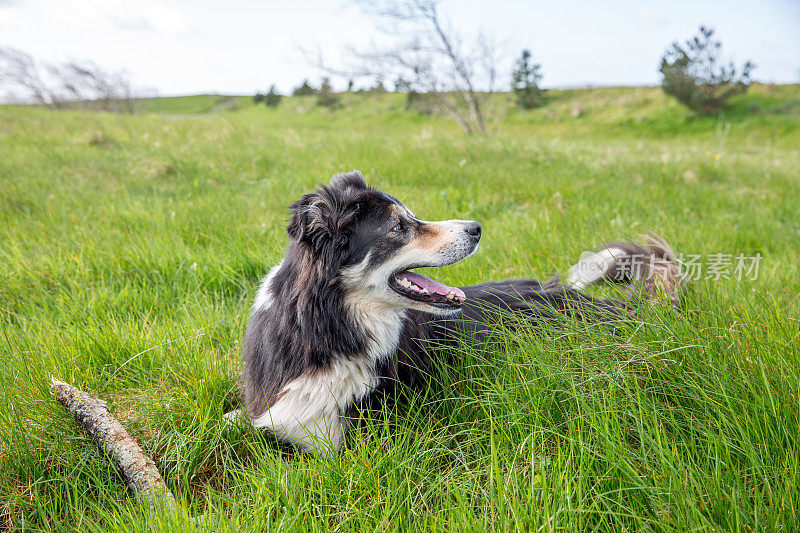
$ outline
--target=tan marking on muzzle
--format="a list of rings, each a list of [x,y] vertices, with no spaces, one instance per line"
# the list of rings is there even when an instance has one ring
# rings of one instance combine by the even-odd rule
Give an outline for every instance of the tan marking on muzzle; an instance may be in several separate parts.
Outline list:
[[[451,243],[447,238],[452,232],[442,228],[436,224],[426,223],[418,226],[415,237],[406,245],[422,252],[435,253]]]

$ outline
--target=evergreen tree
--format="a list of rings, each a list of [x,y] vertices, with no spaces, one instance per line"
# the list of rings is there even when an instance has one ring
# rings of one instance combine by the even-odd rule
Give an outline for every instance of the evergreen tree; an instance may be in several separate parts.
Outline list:
[[[733,63],[722,64],[719,59],[721,48],[721,41],[713,39],[714,30],[701,26],[697,35],[685,42],[685,46],[674,43],[661,59],[660,71],[663,76],[661,86],[665,93],[673,96],[690,109],[703,113],[717,113],[721,111],[730,97],[744,93],[752,82],[750,74],[756,65],[747,60],[739,74]]]
[[[335,93],[329,79],[327,77],[322,80],[321,86],[317,94],[317,105],[332,109],[338,107],[340,104],[340,99],[339,94]]]
[[[275,85],[273,84],[270,88],[269,92],[265,95],[263,95],[263,100],[267,107],[276,107],[281,103],[282,95],[278,93]]]
[[[538,86],[543,76],[540,63],[532,63],[532,55],[529,50],[524,49],[520,57],[515,64],[515,68],[512,74],[512,89],[518,105],[521,109],[529,109],[543,105],[544,100],[544,90]]]
[[[293,90],[293,96],[306,96],[316,94],[317,90],[309,84],[307,78],[302,84]]]

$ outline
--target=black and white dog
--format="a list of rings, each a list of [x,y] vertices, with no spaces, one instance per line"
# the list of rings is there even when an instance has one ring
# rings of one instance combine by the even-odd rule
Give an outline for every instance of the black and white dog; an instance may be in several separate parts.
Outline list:
[[[653,238],[647,247],[628,242],[612,244],[582,259],[571,270],[566,284],[519,279],[453,288],[411,271],[422,267],[440,267],[456,263],[477,251],[482,227],[475,221],[451,220],[436,222],[422,221],[396,198],[367,186],[359,171],[335,176],[330,183],[295,201],[287,229],[291,241],[284,259],[263,278],[255,300],[243,344],[243,410],[226,414],[228,421],[249,422],[302,449],[327,454],[343,446],[346,412],[357,402],[398,382],[418,384],[433,362],[426,344],[447,345],[464,335],[483,336],[492,310],[515,313],[529,323],[540,317],[567,310],[589,320],[631,312],[638,297],[676,297],[683,283],[671,249],[662,241]],[[633,282],[639,288],[630,301],[596,299],[578,290],[603,280]]]

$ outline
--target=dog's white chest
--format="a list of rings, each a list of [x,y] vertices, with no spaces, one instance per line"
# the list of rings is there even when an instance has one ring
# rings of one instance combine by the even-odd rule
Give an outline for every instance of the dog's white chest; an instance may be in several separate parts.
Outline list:
[[[325,454],[340,447],[344,437],[344,425],[342,416],[350,406],[369,395],[379,384],[380,380],[376,373],[379,363],[393,355],[397,348],[404,318],[404,312],[378,305],[374,300],[353,295],[347,301],[346,307],[354,322],[365,330],[368,339],[366,351],[360,354],[337,354],[328,367],[304,374],[285,385],[272,405],[264,414],[253,420],[254,426],[268,429],[278,437],[291,441],[303,448]],[[263,310],[272,303],[268,285],[281,265],[276,265],[264,279],[254,307]]]

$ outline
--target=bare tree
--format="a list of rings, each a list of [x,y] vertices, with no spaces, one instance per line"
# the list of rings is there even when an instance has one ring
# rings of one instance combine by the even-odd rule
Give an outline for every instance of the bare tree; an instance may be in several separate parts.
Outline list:
[[[398,85],[411,92],[428,94],[436,103],[439,109],[451,115],[468,134],[486,133],[493,127],[496,117],[486,106],[488,98],[494,91],[498,70],[500,45],[483,35],[479,35],[470,42],[457,32],[440,12],[438,0],[363,0],[356,2],[378,21],[378,27],[392,44],[385,48],[371,47],[370,51],[354,49],[349,50],[350,61],[356,64],[355,68],[334,69],[327,65],[319,52],[314,58],[315,65],[327,72],[345,77],[396,79]]]
[[[81,62],[73,61],[58,65],[50,65],[38,62],[29,54],[19,50],[0,47],[0,86],[9,89],[18,100],[56,107],[80,107],[118,113],[135,113],[142,98],[154,91],[135,88],[126,72],[105,69],[91,62]]]
[[[51,73],[58,83],[60,90],[59,98],[60,102],[82,103],[83,106],[99,110],[117,113],[136,113],[141,99],[134,88],[127,73],[123,71],[114,71],[106,70],[91,62],[76,62],[72,61],[56,67],[51,67]]]
[[[51,87],[46,81],[41,67],[30,54],[13,48],[0,48],[0,86],[10,90],[17,97],[26,98],[35,103],[49,105],[53,103],[54,97]]]

